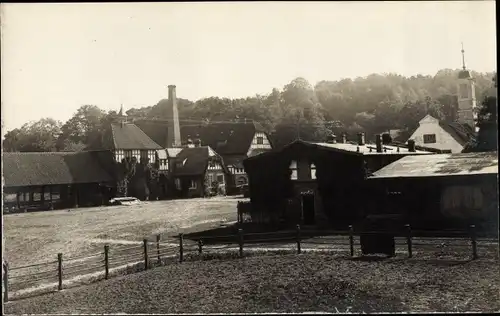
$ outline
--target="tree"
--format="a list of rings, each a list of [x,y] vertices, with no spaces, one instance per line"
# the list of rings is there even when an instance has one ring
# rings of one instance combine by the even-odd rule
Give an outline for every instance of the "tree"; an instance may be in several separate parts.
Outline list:
[[[88,145],[98,132],[100,126],[101,120],[105,114],[105,112],[95,105],[82,105],[77,111],[62,127],[62,133],[59,138],[58,143],[59,149],[63,148],[63,144],[68,140],[73,143],[77,144],[80,143]]]
[[[497,151],[497,134],[498,130],[497,113],[498,104],[497,103],[497,96],[486,96],[479,110],[477,124],[479,131],[476,139],[471,140],[464,148],[463,152],[480,152]]]
[[[24,124],[21,128],[15,129],[6,133],[5,138],[3,142],[4,150],[8,151],[33,152],[56,151],[56,143],[60,133],[61,133],[61,122],[58,121],[51,118],[42,118],[40,120]]]

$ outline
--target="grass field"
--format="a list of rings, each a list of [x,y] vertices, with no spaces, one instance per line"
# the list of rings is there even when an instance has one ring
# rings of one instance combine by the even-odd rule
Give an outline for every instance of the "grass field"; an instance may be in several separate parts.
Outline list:
[[[474,311],[491,312],[500,310],[500,270],[497,259],[461,260],[437,260],[417,258],[409,259],[399,257],[377,261],[367,261],[336,256],[332,254],[304,253],[299,255],[293,254],[249,257],[240,259],[177,263],[60,292],[7,303],[4,310],[8,314],[57,313],[230,313],[255,312],[311,312],[315,311],[332,312],[433,312],[457,312]]]
[[[5,240],[4,257],[11,267],[55,260],[58,253],[63,253],[65,257],[83,256],[97,252],[102,252],[104,244],[117,245],[140,244],[143,238],[152,238],[157,234],[164,234],[173,235],[181,232],[186,233],[219,226],[222,221],[235,221],[237,217],[236,204],[239,199],[234,197],[216,197],[209,199],[197,199],[143,202],[139,205],[85,208],[31,213],[10,214],[3,217],[3,232]]]

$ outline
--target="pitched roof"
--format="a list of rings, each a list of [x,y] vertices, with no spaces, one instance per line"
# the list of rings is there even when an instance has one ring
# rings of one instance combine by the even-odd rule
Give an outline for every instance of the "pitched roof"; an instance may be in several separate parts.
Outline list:
[[[174,176],[190,176],[203,175],[206,170],[208,163],[209,157],[213,157],[218,155],[208,146],[197,147],[183,148],[177,155],[176,160],[176,164],[174,171]],[[182,163],[181,167],[177,165],[178,163]]]
[[[224,162],[226,165],[227,166],[232,166],[236,168],[243,168],[243,160],[247,158],[246,155],[244,156],[228,156],[224,157]]]
[[[418,177],[450,176],[465,175],[488,174],[498,174],[498,156],[497,152],[482,152],[478,153],[473,153],[439,154],[424,156],[407,156],[400,159],[373,173],[370,179],[389,178]]]
[[[440,121],[439,124],[442,128],[454,138],[457,142],[463,146],[468,143],[471,139],[475,138],[475,133],[473,129],[467,124],[463,124],[456,122],[450,122]]]
[[[87,183],[108,182],[113,181],[112,171],[113,161],[112,153],[108,151],[88,152],[34,152],[12,153],[4,153],[3,157],[5,185],[7,187],[34,186],[64,184]]]
[[[166,148],[166,150],[168,157],[173,158],[174,158],[184,149],[182,148]]]
[[[265,132],[264,128],[258,122],[237,122],[215,123],[204,124],[182,123],[180,124],[181,134],[181,140],[185,143],[188,138],[195,139],[197,134],[201,139],[202,145],[211,146],[218,154],[246,154],[256,132]],[[167,142],[168,126],[169,122],[150,120],[138,120],[133,122],[148,135],[152,139],[158,144],[165,146]]]
[[[153,150],[159,149],[163,148],[154,141],[142,130],[137,125],[129,123],[122,124],[111,124],[111,129],[113,140],[113,149],[136,149]]]

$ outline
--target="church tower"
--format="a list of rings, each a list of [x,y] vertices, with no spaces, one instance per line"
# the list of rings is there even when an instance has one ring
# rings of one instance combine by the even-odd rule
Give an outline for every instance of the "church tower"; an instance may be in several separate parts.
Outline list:
[[[463,124],[467,124],[475,130],[476,128],[476,122],[477,114],[475,113],[476,109],[475,83],[470,71],[466,69],[465,60],[464,50],[462,45],[462,69],[458,75],[458,90],[457,88],[458,97],[457,121]]]

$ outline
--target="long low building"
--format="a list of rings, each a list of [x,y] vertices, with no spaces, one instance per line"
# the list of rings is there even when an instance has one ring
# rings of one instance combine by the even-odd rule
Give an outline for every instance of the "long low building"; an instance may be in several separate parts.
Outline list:
[[[90,151],[86,152],[47,152],[3,153],[4,205],[9,208],[27,209],[32,208],[48,208],[71,207],[99,205],[114,195],[115,179],[113,156],[110,151]]]
[[[470,224],[474,223],[486,225],[494,229],[498,229],[498,152],[482,152],[478,153],[439,154],[427,156],[407,156],[375,172],[368,178],[373,194],[373,205],[372,212],[404,214],[412,225],[427,228]]]

